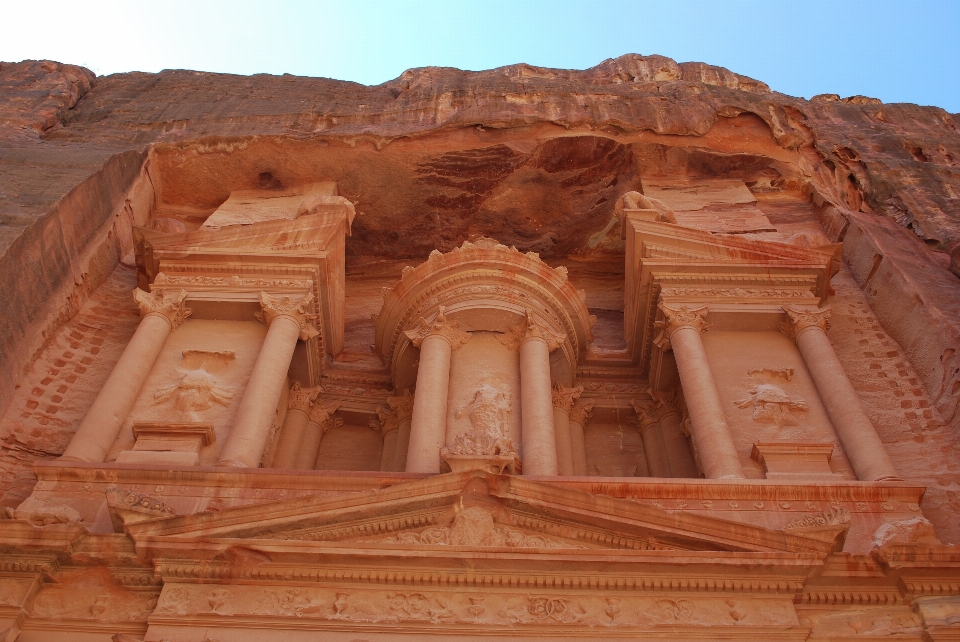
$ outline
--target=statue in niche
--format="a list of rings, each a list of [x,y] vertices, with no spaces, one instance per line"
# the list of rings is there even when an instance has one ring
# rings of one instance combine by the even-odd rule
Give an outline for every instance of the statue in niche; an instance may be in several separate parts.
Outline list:
[[[198,413],[209,409],[215,404],[227,406],[233,397],[233,391],[222,385],[214,373],[223,371],[235,358],[234,351],[224,351],[220,352],[199,350],[183,350],[183,362],[177,369],[181,375],[176,383],[156,391],[153,398],[157,404],[173,399],[175,408],[195,420],[199,419]]]
[[[444,449],[445,454],[489,456],[487,455],[516,456],[516,449],[511,439],[507,436],[505,428],[506,415],[511,412],[511,404],[507,396],[502,391],[485,382],[478,388],[469,402],[455,413],[457,420],[467,414],[472,428],[458,437],[453,447]]]

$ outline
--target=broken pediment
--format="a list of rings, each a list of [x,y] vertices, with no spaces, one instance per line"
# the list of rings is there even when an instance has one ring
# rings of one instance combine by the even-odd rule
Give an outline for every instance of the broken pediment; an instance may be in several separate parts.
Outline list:
[[[117,513],[124,521],[123,527],[140,549],[153,555],[218,556],[235,547],[255,549],[273,557],[354,551],[357,543],[366,551],[440,550],[451,547],[517,549],[551,552],[601,550],[669,552],[787,553],[794,557],[822,558],[835,548],[837,543],[691,513],[674,513],[628,500],[596,495],[515,476],[496,475],[481,471],[440,475],[396,484],[385,489],[334,496],[308,496],[275,503],[236,507],[217,512],[143,520],[146,514]]]

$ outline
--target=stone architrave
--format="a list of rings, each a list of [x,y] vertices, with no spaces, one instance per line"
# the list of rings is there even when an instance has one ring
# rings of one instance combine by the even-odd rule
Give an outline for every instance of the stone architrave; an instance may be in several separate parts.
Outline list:
[[[319,452],[321,443],[325,435],[340,421],[334,417],[334,413],[340,406],[339,402],[333,402],[318,400],[311,407],[306,434],[295,467],[299,469],[309,470],[320,468]]]
[[[554,331],[528,308],[523,322],[514,327],[500,340],[504,345],[519,350],[521,390],[521,442],[524,475],[558,475],[556,430],[554,420],[549,353],[558,348],[565,339],[564,335]]]
[[[864,481],[884,481],[901,480],[887,452],[836,355],[826,334],[831,310],[827,308],[806,308],[783,306],[788,321],[781,325],[781,330],[790,338],[795,341],[814,382],[836,432],[859,480]]]
[[[261,291],[260,301],[263,312],[262,319],[269,328],[238,409],[232,428],[219,461],[221,465],[254,468],[258,466],[268,440],[276,409],[280,399],[293,353],[298,339],[307,340],[319,334],[312,324],[315,315],[307,311],[314,296],[309,293],[304,296],[273,296]]]
[[[295,381],[288,394],[287,410],[284,420],[272,467],[277,468],[294,468],[303,442],[309,421],[309,413],[313,402],[322,390],[319,386],[312,388],[304,389]]]
[[[575,476],[587,476],[588,470],[585,442],[585,428],[595,404],[593,400],[577,400],[572,407],[569,416],[574,472]]]
[[[140,324],[61,458],[67,460],[95,463],[103,462],[107,453],[116,439],[170,333],[181,325],[192,312],[183,305],[188,293],[184,290],[170,291],[158,289],[150,294],[138,288],[133,294],[142,318]]]
[[[415,396],[407,389],[403,395],[387,398],[387,402],[396,418],[397,426],[397,432],[394,453],[394,458],[387,470],[395,472],[401,472],[405,469],[411,430],[411,423],[415,401]]]
[[[558,467],[559,475],[570,476],[575,474],[570,413],[573,405],[583,391],[583,386],[567,388],[558,381],[553,388],[552,397]]]
[[[705,317],[708,311],[707,306],[692,308],[685,306],[670,306],[661,300],[658,306],[665,319],[657,324],[662,331],[656,342],[665,350],[672,347],[676,359],[684,394],[692,425],[692,432],[706,477],[713,479],[744,478],[744,473],[730,431],[702,341],[701,333],[709,327]]]
[[[444,306],[440,306],[432,322],[427,322],[422,316],[418,327],[405,331],[406,335],[415,346],[420,348],[420,358],[417,374],[416,395],[412,411],[410,434],[405,470],[409,472],[440,473],[440,450],[443,446],[446,432],[446,421],[451,353],[470,340],[471,334],[458,328],[459,322],[446,319]]]

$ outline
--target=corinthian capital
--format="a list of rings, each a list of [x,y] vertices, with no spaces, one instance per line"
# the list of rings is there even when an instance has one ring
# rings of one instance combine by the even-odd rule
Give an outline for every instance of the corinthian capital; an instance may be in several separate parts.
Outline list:
[[[445,306],[439,306],[438,314],[432,322],[428,322],[421,316],[418,327],[405,331],[406,335],[416,347],[420,347],[424,340],[431,336],[439,336],[447,340],[452,349],[456,350],[471,339],[471,334],[459,329],[459,321],[445,319]]]
[[[524,321],[517,325],[512,327],[503,335],[499,339],[501,343],[512,350],[516,350],[525,342],[529,340],[543,340],[547,345],[550,352],[557,349],[566,338],[563,334],[555,332],[547,325],[545,321],[530,310],[526,308]]]
[[[339,402],[330,402],[318,401],[313,404],[309,414],[309,421],[320,425],[324,435],[334,426],[333,414],[339,407]]]
[[[413,413],[413,408],[415,397],[409,390],[406,390],[403,395],[399,396],[389,397],[386,400],[392,412],[396,417],[398,424],[411,418]]]
[[[830,308],[801,308],[784,305],[783,309],[787,316],[787,321],[780,324],[780,330],[789,338],[794,341],[806,330],[818,328],[825,332],[829,326]]]
[[[577,400],[570,410],[570,421],[585,427],[596,402],[589,400],[585,401],[581,400]]]
[[[582,385],[571,388],[566,388],[558,381],[552,391],[552,402],[554,407],[560,409],[569,414],[575,401],[577,400],[584,389]]]
[[[649,392],[652,398],[650,401],[644,401],[632,400],[631,404],[634,408],[640,423],[640,427],[641,431],[645,431],[650,426],[657,424],[667,415],[673,413],[680,414],[679,406],[673,394],[669,393],[650,389]]]
[[[380,432],[385,435],[399,428],[399,422],[397,414],[392,409],[384,407],[381,407],[377,409],[378,420],[379,419]],[[373,426],[373,422],[371,422],[371,426]]]
[[[299,382],[295,382],[288,393],[288,409],[295,409],[305,413],[309,413],[311,405],[318,395],[322,390],[321,386],[305,389],[302,388]]]
[[[308,293],[304,296],[271,295],[261,291],[259,297],[263,313],[256,317],[269,326],[278,317],[283,316],[293,319],[300,327],[300,339],[305,341],[320,334],[311,322],[316,319],[317,315],[310,313],[308,307],[313,299],[313,293]]]
[[[159,315],[167,319],[173,329],[179,327],[192,312],[184,306],[184,301],[187,295],[186,291],[173,292],[157,289],[148,293],[138,288],[132,293],[139,308],[142,318],[151,315]]]

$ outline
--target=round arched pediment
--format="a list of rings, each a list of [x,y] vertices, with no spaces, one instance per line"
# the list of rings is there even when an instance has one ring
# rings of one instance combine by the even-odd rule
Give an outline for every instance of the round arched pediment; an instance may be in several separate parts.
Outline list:
[[[435,250],[420,266],[404,268],[402,280],[384,295],[384,304],[376,319],[376,350],[391,367],[395,384],[402,387],[410,384],[410,371],[416,361],[416,352],[405,333],[433,320],[443,306],[446,318],[465,331],[508,333],[532,315],[563,339],[555,352],[554,360],[560,359],[571,376],[591,337],[592,320],[584,303],[585,293],[576,289],[568,280],[565,268],[550,268],[534,253],[522,253],[485,237],[443,254]]]

